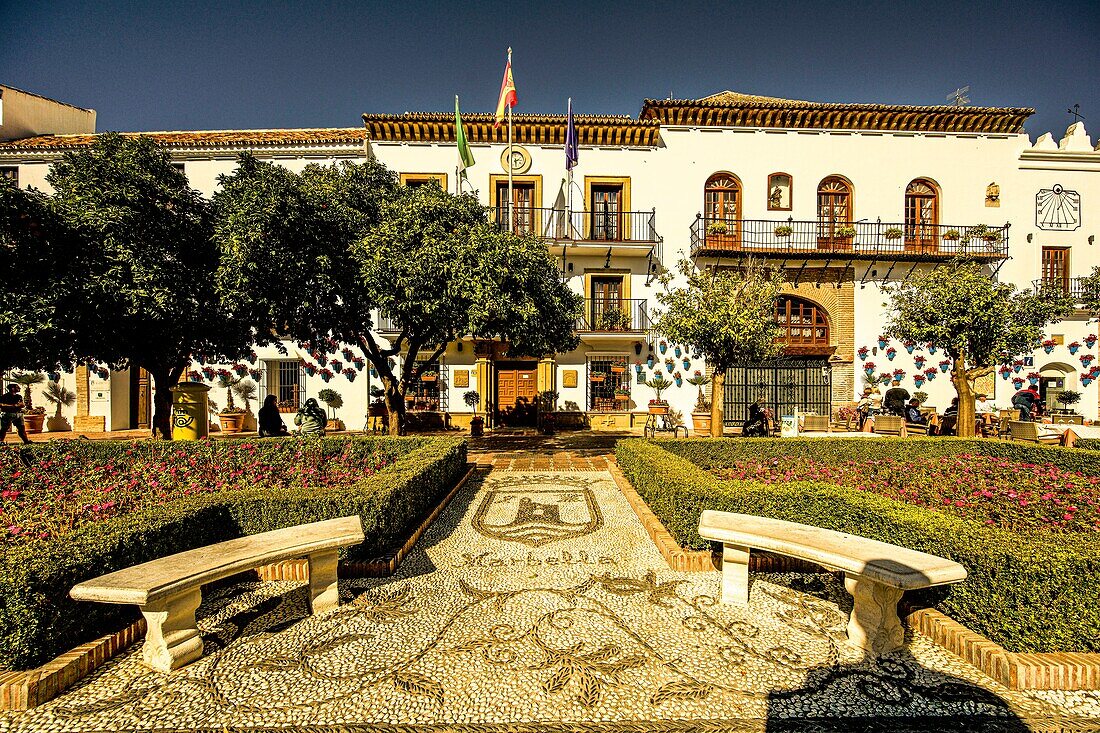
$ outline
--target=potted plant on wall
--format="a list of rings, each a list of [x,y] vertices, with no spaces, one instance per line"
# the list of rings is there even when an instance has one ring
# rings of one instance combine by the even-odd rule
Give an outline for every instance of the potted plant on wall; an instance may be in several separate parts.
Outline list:
[[[342,396],[337,392],[330,388],[319,390],[318,397],[328,408],[332,410],[332,415],[327,421],[326,430],[331,431],[342,431],[346,429],[344,422],[336,417],[336,410],[343,406]]]
[[[43,394],[44,399],[56,406],[55,414],[47,420],[47,427],[50,432],[64,432],[73,430],[70,424],[62,414],[62,408],[71,407],[76,402],[76,394],[57,382],[50,380]]]
[[[697,369],[687,381],[698,388],[697,400],[692,413],[693,426],[696,434],[709,436],[711,432],[712,418],[710,401],[706,396],[704,388],[712,380]]]
[[[473,410],[474,414],[470,424],[472,437],[481,437],[483,434],[484,421],[477,411],[480,400],[480,394],[475,390],[468,390],[463,395],[463,401]]]

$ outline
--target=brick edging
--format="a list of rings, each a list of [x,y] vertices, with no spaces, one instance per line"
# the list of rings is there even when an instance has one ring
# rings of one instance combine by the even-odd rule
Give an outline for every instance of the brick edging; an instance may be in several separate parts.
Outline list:
[[[938,611],[929,607],[909,611],[905,616],[908,626],[926,636],[935,643],[974,666],[1006,687],[1013,690],[1100,690],[1100,653],[1017,653],[1011,652]]]
[[[145,635],[146,623],[143,617],[121,631],[78,646],[35,669],[24,671],[0,671],[0,710],[27,710],[55,698],[69,687],[101,666]],[[340,562],[339,577],[381,577],[391,575],[423,534],[450,502],[478,467],[474,464],[467,464],[467,471],[460,480],[424,519],[397,550],[374,560],[359,562]],[[265,581],[280,580],[308,581],[308,564],[306,560],[290,560],[256,568],[261,579]]]
[[[123,650],[144,636],[146,628],[146,621],[142,617],[122,630],[76,647],[35,669],[24,671],[0,672],[0,710],[25,711],[54,698],[78,681],[97,669]]]
[[[1100,690],[1100,653],[1012,653],[933,608],[908,609],[903,599],[900,610],[908,626],[1011,690]],[[616,484],[638,516],[650,537],[672,570],[682,572],[708,571],[720,568],[721,558],[709,552],[686,550],[679,545],[629,482],[615,463],[609,459],[609,470]],[[783,572],[819,568],[813,564],[791,558],[753,553],[750,558],[750,569],[754,572]]]

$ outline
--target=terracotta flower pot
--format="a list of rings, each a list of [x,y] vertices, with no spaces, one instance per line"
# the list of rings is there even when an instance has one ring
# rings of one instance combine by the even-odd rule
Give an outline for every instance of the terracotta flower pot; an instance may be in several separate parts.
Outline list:
[[[38,414],[24,414],[24,421],[27,434],[40,433],[43,431],[43,425],[45,421],[45,415],[40,413]]]
[[[244,413],[234,413],[232,414],[219,414],[219,421],[222,432],[226,434],[233,434],[241,432],[244,417]]]
[[[693,412],[692,417],[694,429],[697,435],[710,436],[712,421],[712,416],[710,412]]]

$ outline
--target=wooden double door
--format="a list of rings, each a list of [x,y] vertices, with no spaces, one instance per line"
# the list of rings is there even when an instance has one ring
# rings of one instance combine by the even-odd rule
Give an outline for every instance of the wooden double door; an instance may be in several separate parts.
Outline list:
[[[497,424],[508,426],[534,426],[537,422],[537,364],[533,362],[503,362],[497,364],[495,385]]]

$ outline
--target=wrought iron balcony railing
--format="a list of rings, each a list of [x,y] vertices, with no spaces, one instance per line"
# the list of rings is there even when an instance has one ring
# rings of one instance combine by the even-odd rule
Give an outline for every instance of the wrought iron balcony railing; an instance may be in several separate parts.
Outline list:
[[[646,299],[612,299],[597,298],[585,300],[584,313],[577,320],[575,329],[579,332],[622,333],[648,331],[651,327]]]
[[[531,208],[517,207],[512,211],[513,231],[520,233],[530,233],[547,240],[599,243],[654,244],[661,241],[655,229],[655,210],[636,212],[617,211],[611,209],[600,211],[567,211],[561,208]],[[491,211],[494,223],[500,225],[507,220],[507,215],[502,206]]]
[[[1071,297],[1076,304],[1082,302],[1084,294],[1084,289],[1083,284],[1084,278],[1080,277],[1066,278],[1054,278],[1046,277],[1041,279],[1037,279],[1032,282],[1032,286],[1034,290],[1038,291],[1042,289],[1047,289],[1059,291]]]
[[[725,219],[698,217],[691,227],[691,250],[693,255],[722,255],[734,253],[767,257],[816,256],[920,260],[949,259],[955,257],[992,260],[1007,258],[1008,225],[993,227],[982,225],[908,225],[903,223]]]

